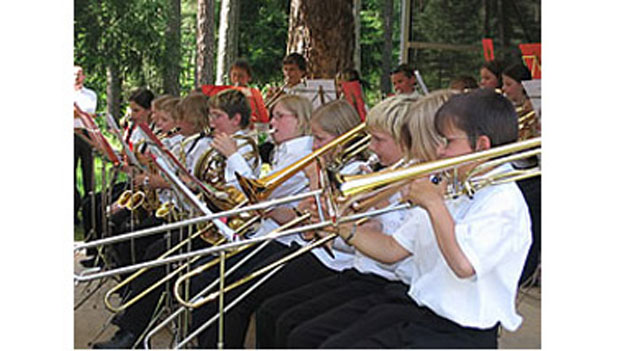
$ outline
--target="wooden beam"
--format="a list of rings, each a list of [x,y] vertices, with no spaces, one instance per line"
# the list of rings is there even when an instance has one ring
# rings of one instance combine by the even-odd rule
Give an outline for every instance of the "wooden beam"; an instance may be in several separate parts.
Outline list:
[[[447,50],[464,51],[476,51],[481,50],[481,45],[472,45],[450,44],[444,43],[422,42],[418,42],[414,41],[412,42],[408,42],[407,45],[408,48],[425,49]]]

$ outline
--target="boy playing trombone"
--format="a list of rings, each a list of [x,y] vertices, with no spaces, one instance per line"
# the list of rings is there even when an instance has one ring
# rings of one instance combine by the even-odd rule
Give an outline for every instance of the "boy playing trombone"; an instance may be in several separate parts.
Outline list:
[[[313,325],[301,324],[289,335],[287,347],[309,347],[311,342],[323,348],[497,348],[497,331],[500,324],[509,331],[517,330],[522,318],[516,313],[515,302],[518,280],[531,242],[530,223],[527,206],[517,186],[512,182],[480,189],[472,198],[462,196],[454,200],[444,201],[446,181],[435,184],[426,176],[410,182],[406,198],[419,206],[408,220],[393,236],[377,235],[361,228],[339,231],[349,243],[369,256],[387,263],[412,255],[411,276],[409,291],[387,290],[344,305],[313,321]],[[436,114],[435,127],[444,140],[437,150],[438,157],[444,158],[476,152],[516,141],[518,133],[516,113],[508,100],[492,91],[480,90],[453,97]],[[480,161],[458,167],[457,175],[459,182],[476,165]],[[507,164],[490,171],[487,175],[511,168]],[[338,323],[341,329],[332,328],[326,322]],[[322,331],[315,326],[321,321]]]

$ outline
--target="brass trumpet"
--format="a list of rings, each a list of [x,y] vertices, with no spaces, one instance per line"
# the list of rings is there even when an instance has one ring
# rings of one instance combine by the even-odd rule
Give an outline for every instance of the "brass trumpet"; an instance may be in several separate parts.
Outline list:
[[[269,94],[269,91],[266,95],[264,100],[265,100],[264,104],[266,109],[269,111],[273,105],[280,97],[284,95],[285,91],[285,87],[287,86],[287,82],[285,81],[282,85],[277,88],[273,93]]]

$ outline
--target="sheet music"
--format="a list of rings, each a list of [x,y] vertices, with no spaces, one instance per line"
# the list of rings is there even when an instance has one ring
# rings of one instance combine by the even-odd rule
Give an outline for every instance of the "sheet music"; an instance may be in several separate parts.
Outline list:
[[[303,83],[301,83],[287,91],[288,94],[303,96],[310,101],[314,110],[326,103],[337,99],[336,92],[335,83],[333,79],[310,79],[305,82],[305,87]]]
[[[106,119],[108,126],[113,134],[115,135],[120,142],[122,146],[124,151],[128,158],[131,165],[132,164],[138,166],[142,168],[142,165],[138,161],[134,153],[132,152],[122,136],[122,134],[115,120],[111,114],[107,112]]]
[[[306,89],[309,90],[312,96],[311,102],[313,106],[313,110],[325,104],[337,99],[336,92],[335,83],[333,79],[313,79],[311,80],[307,80],[306,85]]]
[[[534,80],[522,81],[522,84],[529,98],[533,108],[536,112],[537,115],[540,119],[541,115],[541,79],[532,79]]]

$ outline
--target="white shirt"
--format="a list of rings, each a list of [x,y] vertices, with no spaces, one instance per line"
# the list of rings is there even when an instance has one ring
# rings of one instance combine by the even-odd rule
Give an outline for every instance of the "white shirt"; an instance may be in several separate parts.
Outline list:
[[[318,247],[310,251],[327,267],[336,271],[342,271],[353,267],[355,256],[355,250],[345,243],[341,237],[337,237],[334,241],[332,252],[335,257],[331,257],[322,247]],[[351,175],[359,173],[364,162],[357,160],[353,160],[342,167],[339,174],[346,175]]]
[[[82,111],[93,115],[96,111],[97,101],[97,95],[93,90],[83,87],[80,90],[75,90],[74,95],[74,101]],[[74,118],[74,128],[84,128],[82,121],[78,118]]]
[[[177,134],[172,136],[164,138],[161,141],[164,146],[169,150],[173,150],[180,145],[183,138],[182,134]],[[171,189],[160,189],[158,193],[159,200],[162,204],[168,201],[173,201],[173,194]]]
[[[491,328],[498,322],[509,331],[517,330],[523,319],[516,313],[515,301],[519,278],[531,243],[531,225],[527,205],[517,185],[513,183],[508,183],[485,188],[475,193],[472,200],[465,196],[446,203],[449,211],[454,218],[456,239],[460,247],[475,270],[475,276],[465,279],[458,278],[448,266],[439,249],[426,211],[412,211],[412,216],[393,237],[413,255],[412,278],[409,294],[420,306],[426,306],[439,315],[466,327]],[[510,169],[510,165],[503,165],[488,174]]]
[[[199,137],[194,137],[194,139],[187,142],[184,141],[192,137],[193,136],[185,136],[184,139],[173,147],[172,152],[180,162],[184,162],[181,158],[181,148],[182,146],[185,157],[185,169],[189,172],[193,174],[193,169],[199,158],[205,150],[209,148],[212,139],[201,134]],[[193,207],[184,202],[181,205],[184,209],[189,210]],[[170,165],[172,173],[176,173],[178,169],[176,165]],[[175,205],[179,206],[176,200],[173,197],[173,201]],[[185,145],[182,144],[185,142]]]
[[[397,96],[415,101],[419,100],[422,96],[417,90],[415,90],[409,93],[401,93],[397,94]]]
[[[226,159],[226,167],[224,172],[226,184],[235,186],[237,189],[242,190],[239,185],[235,172],[246,178],[256,179],[260,175],[261,163],[260,156],[258,153],[248,161],[243,157],[248,153],[253,152],[253,147],[247,143],[245,139],[240,138],[236,138],[238,150]],[[233,135],[244,135],[248,132],[244,130],[240,130]],[[253,163],[256,162],[256,167],[252,168]]]
[[[411,276],[410,271],[410,257],[391,264],[387,264],[379,262],[367,256],[358,250],[355,250],[355,256],[353,266],[356,270],[362,273],[371,273],[392,281],[401,281],[409,285]],[[397,211],[392,211],[376,217],[380,222],[382,226],[382,232],[391,237],[405,222],[408,217],[409,210],[399,210]],[[395,204],[401,199],[400,192],[391,196],[388,203]]]
[[[302,136],[285,142],[275,147],[273,156],[271,174],[281,170],[297,161],[312,152],[313,137],[309,136]],[[275,199],[290,195],[298,194],[309,190],[309,181],[305,175],[304,172],[300,171],[276,188],[267,199]],[[264,220],[261,226],[254,236],[261,236],[269,233],[279,227],[278,223],[269,218]],[[297,242],[301,245],[307,244],[300,236],[295,234],[276,239],[279,242],[285,245],[290,246],[293,241]],[[290,208],[296,207],[299,201],[279,205]]]
[[[193,174],[197,164],[200,158],[210,147],[211,141],[212,143],[212,138],[204,136],[200,136],[197,140],[193,140],[189,142],[184,145],[185,161],[185,166],[187,171]]]

